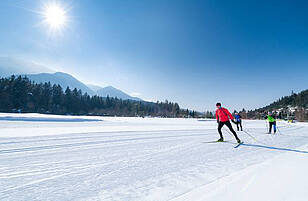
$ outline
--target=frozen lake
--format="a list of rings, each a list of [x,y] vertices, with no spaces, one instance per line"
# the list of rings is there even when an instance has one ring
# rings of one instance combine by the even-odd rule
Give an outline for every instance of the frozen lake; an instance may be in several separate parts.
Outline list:
[[[229,141],[225,143],[206,143],[219,138],[216,128],[218,124],[214,120],[201,121],[194,119],[125,118],[105,117],[74,117],[50,115],[28,114],[0,114],[0,200],[58,200],[111,200],[141,200],[164,201],[176,198],[199,187],[213,182],[219,179],[285,153],[293,153],[304,154],[308,152],[298,148],[308,143],[308,127],[305,123],[288,124],[284,122],[278,122],[278,127],[281,132],[276,135],[267,135],[265,121],[251,120],[243,121],[244,130],[256,138],[255,139],[243,132],[238,132],[239,137],[246,143],[235,149],[235,139],[223,128],[225,139]]]

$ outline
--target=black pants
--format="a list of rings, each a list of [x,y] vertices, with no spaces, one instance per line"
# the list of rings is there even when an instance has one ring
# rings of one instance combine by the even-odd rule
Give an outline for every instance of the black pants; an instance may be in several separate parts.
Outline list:
[[[224,125],[226,125],[233,134],[236,139],[236,140],[240,140],[239,139],[236,133],[233,129],[231,124],[230,121],[225,121],[227,122],[219,122],[218,127],[218,131],[220,135],[220,138],[224,139],[223,138],[222,132],[221,130]]]
[[[272,129],[273,126],[274,128],[274,133],[276,133],[276,121],[272,122],[269,122],[269,133],[271,133]]]
[[[243,131],[242,126],[242,121],[238,121],[236,122],[237,128],[237,130],[238,132],[240,127],[242,132]]]

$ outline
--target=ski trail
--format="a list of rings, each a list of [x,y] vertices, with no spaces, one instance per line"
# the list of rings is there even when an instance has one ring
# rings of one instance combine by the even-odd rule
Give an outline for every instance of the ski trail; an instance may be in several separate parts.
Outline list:
[[[53,145],[49,146],[27,147],[20,148],[18,149],[14,149],[0,150],[0,154],[15,153],[19,152],[38,151],[52,149],[66,148],[75,147],[86,146],[91,145],[102,144],[111,143],[126,142],[140,140],[164,139],[164,138],[168,139],[169,138],[190,137],[196,137],[205,135],[203,134],[194,134],[192,135],[183,135],[171,136],[151,137],[130,138],[124,139],[112,140],[100,141],[96,141],[80,143],[62,144]]]
[[[201,143],[215,140],[219,137],[215,122],[201,122],[188,119],[177,122],[169,119],[146,119],[147,123],[143,126],[142,119],[137,125],[134,119],[125,119],[125,128],[130,131],[100,132],[92,132],[92,127],[98,126],[102,128],[105,124],[122,124],[115,118],[111,118],[99,124],[94,122],[90,123],[88,133],[85,127],[79,133],[52,135],[25,137],[0,138],[0,162],[0,200],[55,200],[59,201],[74,200],[98,200],[111,201],[118,200],[133,201],[137,200],[150,201],[166,201],[227,176],[251,166],[260,163],[284,153],[307,154],[300,149],[295,148],[307,143],[308,126],[293,127],[286,125],[280,126],[281,132],[286,135],[264,135],[264,121],[245,121],[244,128],[259,141],[264,144],[257,143],[243,132],[238,132],[239,137],[246,143],[234,150],[235,138],[224,131],[224,138],[231,143]],[[79,123],[63,123],[43,124],[39,122],[32,125],[28,122],[27,127],[38,127],[43,126],[45,130],[54,129],[53,126],[58,126],[67,130],[74,126],[78,127]],[[14,132],[23,132],[24,122],[16,122]],[[152,124],[151,130],[157,127],[155,131],[144,131]],[[199,130],[201,124],[205,128]],[[190,129],[194,126],[198,129]],[[60,133],[57,127],[56,133]]]
[[[0,194],[7,193],[10,191],[11,191],[25,187],[36,184],[46,181],[54,179],[65,176],[72,174],[74,174],[74,172],[70,172],[70,173],[61,174],[56,176],[46,178],[38,180],[33,181],[19,186],[13,187],[10,188],[0,192]],[[4,198],[8,196],[3,196],[5,197],[1,197]]]
[[[30,140],[34,137],[27,137],[31,139],[20,141],[19,139],[15,139],[15,141],[9,141],[5,142],[5,138],[4,140],[3,138],[1,143],[0,141],[0,145],[16,144],[23,143],[47,142],[56,141],[65,141],[76,140],[91,139],[106,138],[127,137],[140,136],[144,136],[156,134],[160,134],[163,132],[169,133],[173,132],[177,134],[182,133],[203,132],[204,132],[204,129],[193,129],[191,130],[166,130],[158,131],[160,130],[152,131],[130,131],[110,132],[103,132],[75,133],[73,134],[74,136],[83,134],[86,136],[72,137],[68,137],[68,134],[60,134],[55,138],[51,138],[55,136],[47,136],[47,139],[40,139]],[[126,134],[118,134],[120,133],[128,133]],[[217,130],[215,129],[210,129],[213,130]]]
[[[100,163],[88,165],[88,166],[73,167],[69,167],[65,169],[59,170],[49,170],[44,172],[44,170],[40,170],[34,171],[38,174],[42,174],[51,173],[57,172],[70,171],[69,173],[65,173],[47,178],[34,181],[30,182],[26,184],[14,187],[9,188],[1,192],[0,193],[0,194],[5,193],[18,189],[36,184],[47,181],[59,178],[60,177],[67,176],[73,174],[81,174],[81,172],[88,171],[88,169],[92,168],[96,168],[114,164],[119,163],[128,163],[132,160],[136,161],[136,160],[149,157],[149,156],[153,157],[154,156],[162,153],[176,151],[180,149],[186,148],[187,149],[191,148],[192,143],[186,143],[186,145],[175,146],[170,148],[158,151],[155,153],[146,154],[127,159],[127,161],[121,159],[101,164]],[[7,175],[9,174],[3,175],[0,174],[0,178],[6,178],[22,176],[28,176],[35,175],[28,172],[20,172],[15,174]],[[127,167],[123,167],[114,171],[106,173],[107,174],[102,174],[99,176],[106,176],[120,171],[126,168]],[[80,169],[72,172],[71,169]]]

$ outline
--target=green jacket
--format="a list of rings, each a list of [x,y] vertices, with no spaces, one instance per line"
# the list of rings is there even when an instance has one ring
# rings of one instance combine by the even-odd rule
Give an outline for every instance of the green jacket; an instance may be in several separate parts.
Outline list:
[[[270,122],[275,122],[277,120],[273,117],[275,116],[269,115],[268,114],[266,119]]]

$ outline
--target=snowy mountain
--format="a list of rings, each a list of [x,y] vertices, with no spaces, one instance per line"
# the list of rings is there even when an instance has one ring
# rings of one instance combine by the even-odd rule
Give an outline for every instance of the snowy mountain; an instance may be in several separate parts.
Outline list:
[[[103,87],[96,85],[91,84],[87,84],[88,87],[92,90],[96,92],[97,91],[103,88]]]
[[[87,93],[90,95],[96,95],[104,97],[116,97],[120,99],[126,100],[127,99],[139,101],[143,101],[142,100],[136,97],[134,97],[130,96],[122,91],[111,86],[105,87],[104,88],[99,86],[93,85],[86,85],[69,74],[60,72],[55,72],[57,73],[48,73],[32,74],[28,74],[26,75],[29,79],[34,81],[38,83],[45,82],[51,82],[51,84],[60,84],[61,86],[64,90],[68,87],[72,89],[77,88],[77,89],[81,89],[83,93]]]
[[[76,88],[81,89],[83,93],[87,93],[90,95],[98,95],[106,98],[108,94],[110,98],[111,97],[117,97],[121,99],[127,99],[139,101],[143,101],[137,97],[133,97],[127,94],[122,91],[111,86],[106,87],[102,87],[95,85],[87,85],[83,83],[71,75],[66,73],[60,72],[56,72],[42,65],[33,62],[15,58],[7,57],[0,57],[0,77],[7,77],[13,75],[23,75],[27,76],[31,80],[37,83],[48,82],[52,84],[59,84],[64,90],[68,87],[72,89]]]
[[[30,74],[25,75],[30,79],[38,83],[46,82],[50,82],[52,84],[59,84],[64,90],[68,87],[72,89],[77,88],[77,89],[81,89],[83,93],[87,93],[90,95],[95,95],[95,92],[92,90],[87,86],[80,81],[75,78],[71,75],[66,73],[58,72],[52,74],[50,73]]]
[[[122,91],[111,86],[107,86],[107,87],[102,88],[96,91],[96,93],[100,96],[105,97],[107,96],[112,97],[116,97],[124,100],[129,99],[131,100],[142,101],[140,98],[134,97],[131,96],[127,94]]]
[[[106,96],[112,97],[116,97],[125,100],[130,99],[128,100],[142,101],[144,101],[143,100],[137,97],[133,97],[118,89],[111,86],[103,87],[98,86],[96,85],[88,84],[87,86],[94,91],[95,91],[96,94],[103,97],[108,97]]]

